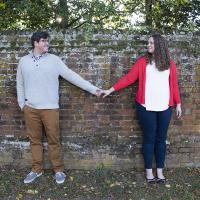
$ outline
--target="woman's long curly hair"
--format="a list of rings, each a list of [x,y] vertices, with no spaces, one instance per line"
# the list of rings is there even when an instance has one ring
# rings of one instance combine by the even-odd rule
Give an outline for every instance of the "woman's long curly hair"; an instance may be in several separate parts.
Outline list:
[[[154,34],[150,37],[153,37],[155,49],[153,54],[147,52],[146,56],[148,60],[148,63],[152,64],[152,61],[155,61],[156,68],[160,71],[163,71],[169,69],[170,65],[170,57],[168,47],[167,40],[159,34]]]

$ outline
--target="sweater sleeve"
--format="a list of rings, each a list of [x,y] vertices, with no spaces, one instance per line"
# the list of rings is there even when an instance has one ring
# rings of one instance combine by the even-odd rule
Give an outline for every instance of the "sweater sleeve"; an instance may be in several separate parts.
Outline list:
[[[23,109],[23,108],[25,104],[25,99],[24,88],[24,84],[21,66],[21,62],[23,61],[20,60],[17,70],[16,80],[17,86],[17,97],[18,103],[21,109]]]
[[[117,91],[130,85],[131,84],[132,84],[138,79],[139,75],[139,71],[140,61],[136,61],[136,63],[132,65],[132,66],[129,72],[125,75],[118,81],[113,85],[113,87],[115,90],[116,91]]]
[[[66,80],[78,87],[91,93],[91,94],[95,94],[96,92],[99,88],[98,88],[90,83],[90,82],[85,80],[79,75],[75,72],[70,69],[64,64],[60,58],[58,58],[58,60],[59,66],[58,64],[59,71],[59,75],[65,79]]]
[[[177,74],[176,65],[173,61],[172,64],[173,72],[172,76],[173,86],[173,95],[174,101],[176,104],[181,103],[179,88],[178,83]]]

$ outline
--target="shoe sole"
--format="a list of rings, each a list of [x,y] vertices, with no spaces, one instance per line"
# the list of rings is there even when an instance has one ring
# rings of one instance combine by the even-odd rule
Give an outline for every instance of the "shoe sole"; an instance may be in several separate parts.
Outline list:
[[[156,178],[151,179],[147,179],[146,177],[146,182],[149,184],[155,184],[156,182]]]
[[[160,180],[156,180],[156,183],[161,183],[162,184],[166,183],[166,179],[158,179]]]
[[[65,180],[61,181],[56,181],[57,184],[61,184],[64,183]]]
[[[64,183],[66,176],[64,173],[64,180],[60,181],[58,181],[56,180],[56,176],[54,176],[55,179],[57,184],[61,184]]]
[[[39,174],[33,179],[29,181],[24,181],[25,185],[26,184],[33,182],[34,180],[42,175],[42,173]]]
[[[156,178],[156,183],[158,183],[159,185],[159,183],[163,184],[167,182],[167,179],[166,178],[162,179],[161,179],[157,177]]]

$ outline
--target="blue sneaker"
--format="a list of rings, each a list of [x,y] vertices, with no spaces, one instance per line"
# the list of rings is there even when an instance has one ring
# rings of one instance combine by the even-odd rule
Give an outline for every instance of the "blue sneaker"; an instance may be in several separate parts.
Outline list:
[[[31,183],[32,182],[37,178],[42,175],[42,171],[41,173],[32,172],[32,170],[26,177],[24,180],[24,183]]]
[[[55,175],[56,183],[59,184],[64,183],[66,176],[63,172],[57,172]]]

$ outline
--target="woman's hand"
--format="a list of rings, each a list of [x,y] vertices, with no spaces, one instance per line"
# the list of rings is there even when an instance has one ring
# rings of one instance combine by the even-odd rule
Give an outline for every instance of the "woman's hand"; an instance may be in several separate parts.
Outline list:
[[[177,104],[176,109],[176,114],[178,118],[180,118],[182,114],[181,104]]]
[[[113,87],[107,90],[103,90],[102,94],[104,94],[103,97],[104,98],[109,95],[114,91],[115,91]]]

